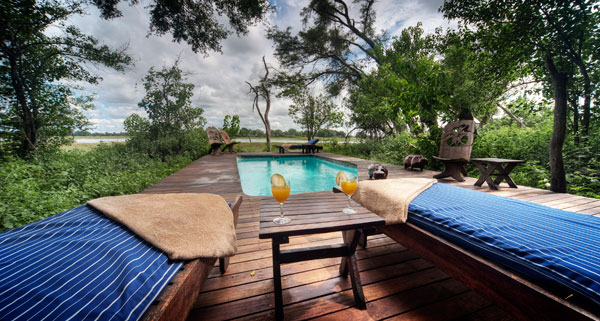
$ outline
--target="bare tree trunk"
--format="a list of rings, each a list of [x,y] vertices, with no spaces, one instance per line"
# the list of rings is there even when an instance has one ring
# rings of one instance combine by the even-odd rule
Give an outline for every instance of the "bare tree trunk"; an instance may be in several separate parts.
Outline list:
[[[269,118],[268,118],[271,106],[270,91],[269,86],[267,82],[268,80],[269,70],[264,55],[262,58],[265,69],[265,74],[259,85],[255,86],[246,81],[250,88],[250,92],[255,94],[253,105],[253,110],[256,109],[265,127],[266,143],[267,151],[271,152],[271,131]],[[261,111],[259,105],[259,98],[262,97],[265,101],[265,106],[264,115]]]
[[[551,190],[555,192],[566,193],[566,177],[564,167],[562,151],[566,133],[567,103],[567,87],[568,77],[566,73],[558,71],[555,66],[551,54],[546,54],[546,67],[552,80],[554,93],[554,124],[552,137],[550,142],[549,151],[551,175]]]
[[[267,151],[270,152],[271,150],[271,133],[270,122],[268,118],[268,114],[270,110],[270,93],[267,92],[265,99],[266,101],[266,106],[264,115],[264,123],[265,127]]]

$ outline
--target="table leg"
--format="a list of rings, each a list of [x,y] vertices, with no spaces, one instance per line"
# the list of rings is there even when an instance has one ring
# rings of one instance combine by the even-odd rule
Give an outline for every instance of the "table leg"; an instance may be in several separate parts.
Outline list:
[[[475,163],[480,173],[480,177],[479,178],[474,185],[477,186],[481,187],[482,185],[485,181],[486,177],[484,174],[487,170],[485,165],[480,163]]]
[[[344,258],[346,259],[349,272],[351,279],[352,286],[354,298],[356,304],[359,309],[366,309],[366,304],[361,282],[359,271],[357,264],[356,255],[352,254],[351,256]]]
[[[484,181],[488,183],[489,188],[493,190],[498,190],[498,187],[494,182],[491,177],[492,174],[497,167],[498,164],[487,164],[487,168],[484,164],[476,163],[476,164],[478,168],[481,173],[481,175],[477,182],[475,184],[476,186],[480,186],[481,187]]]
[[[348,249],[348,255],[343,257],[342,258],[340,266],[340,272],[343,277],[350,275],[355,302],[358,308],[362,309],[366,309],[366,301],[364,295],[355,253],[358,244],[361,236],[361,230],[350,230],[348,231],[343,231],[343,239]]]
[[[514,182],[510,177],[509,175],[512,170],[519,164],[517,163],[508,163],[505,169],[500,164],[498,170],[499,170],[499,174],[498,174],[496,179],[494,182],[495,184],[499,184],[503,181],[501,180],[506,180],[506,181],[511,188],[518,188],[516,184]]]
[[[343,277],[347,277],[348,275],[348,264],[349,262],[345,259],[348,257],[343,256],[341,259],[339,270],[341,276]],[[354,235],[354,231],[350,230],[351,231],[342,231],[342,235],[344,244],[349,247],[351,244],[351,239],[352,239]]]
[[[273,269],[274,292],[275,314],[276,320],[283,320],[284,313],[283,312],[282,287],[281,280],[280,262],[279,258],[280,254],[280,243],[278,239],[274,238],[272,240],[272,247]]]

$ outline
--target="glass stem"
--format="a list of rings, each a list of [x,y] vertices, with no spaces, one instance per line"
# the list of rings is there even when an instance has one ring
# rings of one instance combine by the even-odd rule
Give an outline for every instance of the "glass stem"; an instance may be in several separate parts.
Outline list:
[[[283,203],[280,203],[280,218],[283,218],[284,217],[283,210]]]
[[[352,208],[351,203],[351,195],[348,195],[348,208],[352,209],[350,208]]]

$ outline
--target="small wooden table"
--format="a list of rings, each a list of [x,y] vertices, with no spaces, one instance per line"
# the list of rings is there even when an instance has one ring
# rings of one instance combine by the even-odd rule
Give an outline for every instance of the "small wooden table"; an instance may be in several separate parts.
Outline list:
[[[479,179],[474,185],[481,187],[484,181],[487,182],[490,189],[498,190],[498,186],[504,179],[510,187],[517,188],[517,186],[508,174],[519,164],[526,162],[523,160],[516,160],[496,158],[472,158],[471,160],[478,168],[481,174]],[[492,180],[491,176],[496,176],[496,180]]]
[[[291,195],[284,206],[284,214],[293,220],[288,224],[284,225],[273,224],[272,220],[279,215],[279,204],[271,197],[264,197],[261,201],[259,239],[272,239],[275,315],[277,320],[283,320],[283,306],[280,264],[327,258],[341,257],[340,274],[345,277],[350,274],[354,298],[357,306],[362,309],[367,308],[362,288],[355,252],[361,233],[360,229],[381,226],[386,223],[382,218],[353,202],[353,208],[357,210],[357,213],[349,215],[342,213],[342,209],[348,206],[345,194],[321,193]],[[337,245],[317,246],[298,249],[280,250],[280,244],[288,243],[290,236],[324,233],[341,231],[344,243]]]

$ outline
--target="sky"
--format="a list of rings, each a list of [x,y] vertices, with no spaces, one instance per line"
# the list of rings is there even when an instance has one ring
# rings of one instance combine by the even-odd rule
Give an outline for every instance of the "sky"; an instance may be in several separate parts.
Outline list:
[[[240,127],[265,129],[257,113],[252,111],[253,96],[248,93],[249,88],[245,81],[255,84],[265,74],[261,59],[264,55],[268,65],[278,67],[277,62],[273,55],[274,50],[273,43],[265,37],[265,23],[251,27],[247,35],[238,37],[234,34],[222,42],[222,53],[210,52],[206,55],[194,53],[186,43],[175,43],[169,34],[162,36],[148,35],[149,17],[146,0],[135,6],[129,6],[125,0],[118,6],[124,16],[111,20],[102,20],[96,8],[90,8],[88,15],[74,17],[67,21],[86,33],[95,37],[101,42],[115,48],[127,47],[127,51],[134,61],[134,65],[128,67],[125,72],[118,72],[107,68],[91,67],[93,72],[102,77],[103,81],[96,85],[80,84],[82,94],[93,95],[95,108],[86,113],[93,126],[92,132],[122,132],[124,119],[135,112],[145,117],[144,111],[137,106],[145,92],[141,81],[151,66],[157,69],[172,65],[179,56],[179,66],[187,73],[187,82],[195,85],[192,104],[204,108],[204,116],[207,120],[207,126],[222,127],[224,115],[240,115]],[[433,32],[436,27],[446,27],[451,26],[438,11],[444,0],[382,0],[375,2],[376,30],[385,30],[393,36],[399,34],[403,28],[422,22],[425,32]],[[300,11],[308,1],[271,1],[276,4],[276,9],[267,18],[266,22],[283,28],[290,26],[296,30],[301,30]],[[288,114],[289,100],[273,97],[270,114],[271,128],[286,130],[290,128],[299,129]]]

